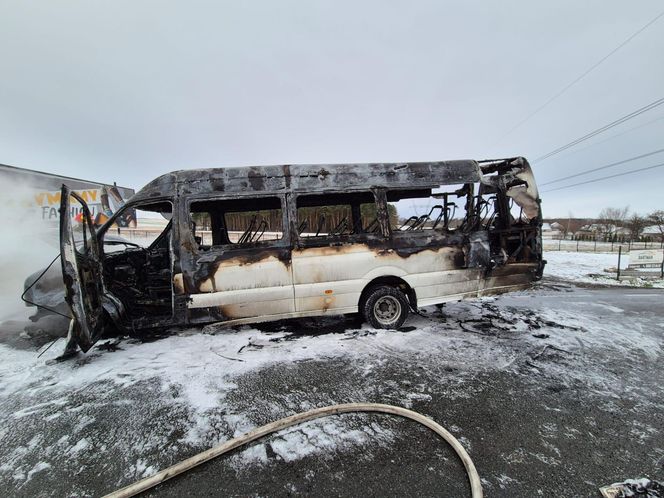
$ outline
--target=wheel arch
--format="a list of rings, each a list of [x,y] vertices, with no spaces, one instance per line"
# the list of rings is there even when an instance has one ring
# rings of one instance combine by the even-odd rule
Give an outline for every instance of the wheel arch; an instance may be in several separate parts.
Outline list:
[[[415,290],[402,278],[394,275],[385,275],[383,276],[377,277],[366,284],[360,296],[358,304],[358,311],[361,313],[364,306],[364,303],[371,289],[377,286],[385,285],[398,288],[407,296],[410,306],[413,311],[417,311],[417,298]]]

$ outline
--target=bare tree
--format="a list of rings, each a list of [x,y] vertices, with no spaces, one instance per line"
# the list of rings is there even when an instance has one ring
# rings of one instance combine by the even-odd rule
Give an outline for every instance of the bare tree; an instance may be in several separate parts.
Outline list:
[[[613,235],[617,230],[619,228],[623,226],[629,212],[629,206],[625,206],[624,208],[615,208],[611,207],[602,209],[596,221],[597,223],[600,234],[608,237]]]
[[[580,219],[570,218],[567,222],[567,232],[572,234],[572,235],[576,236],[581,228],[583,228],[586,224],[585,220]]]
[[[639,215],[635,213],[625,222],[625,226],[630,230],[630,236],[632,240],[638,240],[646,226],[648,226],[649,222],[647,218]]]
[[[647,219],[649,223],[658,228],[660,235],[660,240],[664,239],[664,210],[656,210],[648,215]]]
[[[569,212],[568,218],[560,218],[552,219],[551,221],[552,229],[554,224],[559,227],[561,234],[561,238],[566,239],[570,235],[574,235],[586,224],[585,220],[574,218],[573,212]]]
[[[586,220],[582,219],[575,218],[572,212],[570,210],[568,213],[568,218],[565,223],[565,235],[571,234],[572,236],[576,236],[580,229],[584,227],[587,223]]]

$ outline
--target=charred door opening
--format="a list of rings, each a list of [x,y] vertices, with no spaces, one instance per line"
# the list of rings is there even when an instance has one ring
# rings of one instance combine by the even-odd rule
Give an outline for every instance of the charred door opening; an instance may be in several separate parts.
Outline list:
[[[476,219],[478,226],[488,231],[493,264],[497,266],[514,263],[537,263],[539,267],[537,273],[540,278],[543,270],[541,238],[541,229],[542,217],[538,192],[530,169],[522,158],[509,161],[491,161],[480,164],[483,175],[476,200]]]
[[[172,233],[172,203],[168,201],[160,201],[129,206],[136,222],[126,226],[120,222],[105,227],[106,231],[101,236],[103,251],[104,280],[109,291],[122,302],[125,312],[125,325],[133,329],[160,325],[168,322],[172,317],[173,312],[172,265],[173,260],[171,243]]]

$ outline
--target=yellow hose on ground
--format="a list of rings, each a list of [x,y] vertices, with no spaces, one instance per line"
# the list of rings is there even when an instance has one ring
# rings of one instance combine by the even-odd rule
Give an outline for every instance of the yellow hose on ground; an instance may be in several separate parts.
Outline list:
[[[243,435],[195,455],[149,477],[145,478],[107,495],[106,498],[125,498],[134,496],[216,457],[268,435],[307,421],[326,416],[357,412],[375,412],[395,415],[413,420],[429,428],[450,444],[461,460],[466,470],[470,484],[472,498],[482,498],[483,494],[479,475],[470,457],[458,440],[444,428],[431,419],[416,412],[400,407],[390,405],[373,403],[347,403],[319,408],[287,417],[268,424],[253,430]]]

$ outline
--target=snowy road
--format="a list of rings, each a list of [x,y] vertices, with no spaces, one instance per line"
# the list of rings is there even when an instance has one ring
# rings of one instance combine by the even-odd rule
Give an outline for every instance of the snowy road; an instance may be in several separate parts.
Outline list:
[[[256,426],[296,412],[333,403],[368,401],[407,406],[430,416],[457,436],[475,461],[489,496],[593,496],[598,486],[628,477],[662,477],[664,461],[664,375],[661,367],[664,326],[664,292],[656,289],[587,289],[547,279],[535,290],[492,299],[446,305],[443,316],[436,308],[427,308],[424,316],[411,317],[402,332],[374,331],[351,320],[298,321],[265,327],[186,333],[146,343],[123,339],[116,351],[100,350],[63,364],[44,365],[45,357],[55,356],[57,345],[39,360],[34,353],[0,345],[0,486],[8,495],[29,496],[101,495]],[[349,415],[312,422],[280,434],[159,487],[153,495],[285,495],[289,494],[466,495],[465,473],[450,450],[410,422],[379,416]]]

